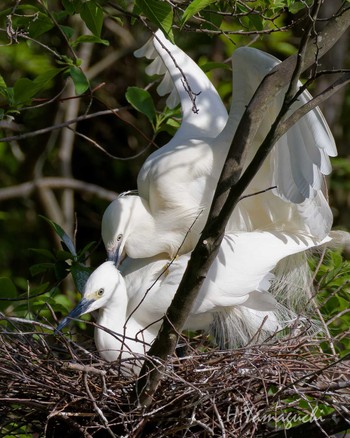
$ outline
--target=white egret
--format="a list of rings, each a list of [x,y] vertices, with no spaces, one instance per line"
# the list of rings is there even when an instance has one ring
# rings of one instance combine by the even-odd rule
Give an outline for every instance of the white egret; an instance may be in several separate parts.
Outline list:
[[[329,237],[320,242],[310,237],[281,232],[256,232],[240,232],[225,236],[216,259],[212,265],[204,282],[185,325],[185,329],[197,330],[201,329],[213,334],[219,344],[230,348],[247,343],[259,330],[259,336],[255,339],[261,341],[263,336],[272,334],[289,323],[293,313],[279,305],[268,291],[274,276],[271,271],[280,260],[287,256],[301,252],[331,240]],[[189,259],[189,254],[178,257],[172,263],[164,274],[164,267],[167,261],[161,257],[135,260],[128,258],[122,266],[126,273],[125,279],[112,261],[105,262],[92,273],[85,286],[82,300],[56,328],[61,331],[71,318],[76,318],[83,314],[99,309],[97,323],[109,331],[95,327],[95,342],[98,350],[103,358],[109,361],[117,360],[123,350],[123,358],[133,357],[146,352],[158,333],[162,318],[171,302]],[[268,245],[269,251],[263,251]]]
[[[220,129],[226,115],[218,110],[221,106],[217,95],[200,69],[186,54],[158,33],[141,53],[147,55],[157,53],[156,65],[163,67],[158,70],[151,68],[149,72],[163,73],[166,66],[167,87],[160,86],[162,92],[169,90],[169,74],[180,98],[183,117],[181,127],[172,140],[147,158],[138,175],[138,196],[124,196],[114,200],[105,211],[102,222],[102,235],[110,260],[118,260],[124,252],[132,258],[148,257],[163,253],[173,256],[191,251],[197,242],[204,225],[222,167],[239,121],[254,92],[265,75],[280,61],[270,55],[252,48],[239,48],[232,54],[233,78],[233,96],[229,117],[224,129]],[[331,172],[329,157],[336,155],[336,149],[332,135],[319,109],[315,109],[307,114],[280,139],[245,193],[254,193],[276,186],[274,190],[244,199],[237,205],[226,230],[227,234],[238,230],[274,230],[305,234],[322,239],[329,233],[332,223],[332,214],[324,195],[323,176]],[[247,164],[252,158],[275,118],[283,101],[284,91],[274,98],[248,153]],[[192,102],[187,92],[181,71],[185,75],[192,90],[200,93],[197,97],[198,114],[191,112]],[[303,92],[291,109],[290,113],[310,99],[309,92]],[[218,113],[220,122],[216,124]]]
[[[148,75],[165,75],[157,89],[160,95],[170,94],[166,101],[169,108],[174,108],[180,101],[182,113],[182,120],[181,125],[169,143],[153,154],[171,154],[174,149],[182,144],[186,145],[189,135],[194,138],[206,138],[215,137],[223,130],[228,118],[227,112],[217,91],[206,75],[192,59],[176,46],[170,43],[159,29],[153,38],[148,41],[143,47],[135,52],[135,56],[154,60],[146,69]],[[163,252],[170,254],[175,254],[175,247],[179,248],[183,235],[183,225],[180,215],[179,230],[174,229],[173,221],[169,221],[169,212],[164,204],[159,211],[155,196],[151,196],[150,203],[147,198],[122,194],[116,201],[111,203],[105,212],[102,221],[102,237],[105,244],[109,259],[114,260],[122,253],[127,237],[129,228],[127,224],[130,219],[134,234],[140,232],[141,236],[132,235],[133,240],[138,241],[144,235],[152,236],[156,233],[157,237],[152,243],[152,249],[145,254],[142,249],[140,254],[135,254],[132,250],[133,243],[127,243],[127,254],[132,257],[147,257],[156,255]],[[142,225],[143,231],[138,227],[134,227],[135,218],[140,208],[142,212]],[[193,249],[195,242],[190,242],[191,234],[182,248],[181,254]],[[164,221],[154,222],[155,215],[161,217],[165,211]],[[173,249],[170,251],[166,249],[169,243]],[[138,180],[138,191],[142,190]],[[178,212],[173,210],[174,218]],[[170,202],[167,208],[173,208]],[[147,244],[151,243],[146,236]],[[194,213],[189,211],[192,217]]]

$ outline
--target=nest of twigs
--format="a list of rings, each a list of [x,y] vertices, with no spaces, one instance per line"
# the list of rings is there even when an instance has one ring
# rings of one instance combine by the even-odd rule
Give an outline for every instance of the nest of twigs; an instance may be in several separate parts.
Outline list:
[[[186,357],[174,357],[166,367],[162,380],[150,408],[145,411],[135,403],[134,390],[136,377],[126,377],[121,373],[124,363],[107,363],[68,338],[51,335],[43,324],[6,317],[8,325],[0,327],[0,429],[3,436],[17,435],[60,437],[100,436],[133,437],[242,437],[329,436],[337,431],[349,429],[350,383],[349,362],[332,354],[325,354],[320,347],[322,340],[301,333],[261,345],[250,346],[234,351],[205,351],[191,347]]]

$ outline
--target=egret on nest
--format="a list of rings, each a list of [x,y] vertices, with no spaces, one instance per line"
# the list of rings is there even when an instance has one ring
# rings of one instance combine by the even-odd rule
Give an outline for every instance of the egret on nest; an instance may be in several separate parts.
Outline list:
[[[148,68],[148,73],[166,74],[158,90],[162,94],[170,91],[170,77],[174,88],[171,94],[171,103],[176,92],[180,99],[183,116],[181,127],[169,143],[153,153],[147,158],[138,175],[138,196],[124,196],[114,200],[105,211],[102,222],[102,235],[110,260],[120,260],[123,252],[134,258],[150,257],[163,253],[172,256],[189,252],[193,249],[204,226],[220,173],[235,132],[244,110],[264,76],[280,61],[270,55],[255,49],[245,47],[235,50],[232,56],[233,78],[233,97],[228,120],[220,99],[207,78],[197,65],[177,47],[171,43],[159,32],[138,52],[138,56],[157,57]],[[297,122],[278,142],[244,194],[252,194],[273,187],[277,188],[241,200],[235,209],[226,229],[226,233],[264,229],[306,234],[322,240],[330,231],[332,223],[332,214],[324,194],[325,190],[323,176],[331,172],[329,156],[336,156],[336,149],[333,137],[319,109],[314,109]],[[284,90],[272,99],[267,113],[247,154],[246,163],[249,163],[274,121],[283,102]],[[289,114],[311,99],[309,93],[305,90],[290,110]],[[193,95],[198,112],[193,112]]]
[[[281,329],[290,323],[295,314],[279,304],[268,291],[275,277],[271,272],[279,261],[285,257],[317,246],[320,243],[308,236],[294,235],[290,233],[253,231],[255,232],[238,232],[224,237],[217,257],[211,266],[183,329],[204,330],[212,334],[219,345],[230,348],[247,343],[258,333],[254,341],[259,341]],[[116,360],[123,353],[123,358],[133,357],[146,352],[158,333],[162,319],[173,298],[185,269],[190,255],[186,254],[177,258],[164,270],[167,260],[159,256],[148,259],[127,259],[123,264],[125,279],[112,261],[105,262],[92,273],[85,286],[82,300],[57,327],[57,332],[67,325],[70,319],[99,309],[97,324],[103,328],[95,327],[95,344],[101,356],[108,361]],[[332,240],[327,237],[322,244]],[[270,250],[265,252],[261,249],[266,247]]]

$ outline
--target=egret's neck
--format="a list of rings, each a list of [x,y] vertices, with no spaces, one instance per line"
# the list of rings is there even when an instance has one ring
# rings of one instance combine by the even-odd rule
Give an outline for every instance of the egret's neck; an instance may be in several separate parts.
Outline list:
[[[133,357],[138,354],[144,354],[150,347],[146,344],[154,339],[149,339],[148,332],[146,336],[142,336],[142,328],[132,317],[127,320],[127,307],[128,299],[126,289],[121,292],[120,290],[112,296],[106,307],[100,309],[97,321],[99,325],[106,328],[108,332],[102,329],[95,328],[95,340],[96,346],[101,356],[108,361],[114,361],[120,357],[125,358]]]
[[[135,202],[133,207],[132,224],[130,224],[129,233],[125,245],[125,249],[128,256],[135,259],[148,257],[152,257],[167,253],[172,254],[176,252],[181,244],[183,239],[178,233],[174,233],[171,228],[172,224],[170,217],[163,217],[162,212],[156,211],[153,216],[148,207],[148,202],[139,197],[135,197]],[[174,235],[177,240],[174,242]]]

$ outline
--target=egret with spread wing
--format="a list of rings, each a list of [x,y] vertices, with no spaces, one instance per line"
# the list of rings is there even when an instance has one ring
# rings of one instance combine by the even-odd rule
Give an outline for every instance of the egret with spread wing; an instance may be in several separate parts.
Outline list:
[[[274,333],[290,323],[295,314],[279,304],[273,296],[268,292],[274,277],[271,272],[279,261],[285,257],[314,247],[320,244],[310,237],[281,232],[256,232],[240,232],[225,236],[222,243],[217,257],[212,265],[196,299],[184,328],[194,330],[204,330],[214,335],[218,344],[230,348],[247,343],[259,331],[256,341]],[[109,361],[117,360],[123,350],[123,358],[145,353],[157,335],[163,317],[173,298],[185,269],[189,258],[188,254],[177,258],[164,270],[167,260],[159,256],[148,259],[127,259],[123,265],[124,277],[112,261],[105,262],[92,273],[85,286],[82,300],[58,326],[56,330],[61,330],[72,318],[76,318],[83,314],[99,309],[97,324],[107,329],[95,328],[95,342],[98,350],[103,358]],[[332,240],[327,237],[322,244]]]
[[[142,166],[138,176],[138,196],[123,196],[112,202],[104,214],[102,224],[102,235],[110,260],[119,260],[124,252],[132,258],[150,257],[162,253],[171,256],[190,252],[197,242],[206,220],[217,182],[236,129],[246,107],[264,76],[280,61],[270,55],[255,49],[246,47],[235,50],[232,56],[233,76],[233,96],[229,117],[226,123],[226,113],[219,97],[208,79],[196,64],[176,46],[171,43],[158,31],[150,42],[138,54],[156,57],[148,72],[166,74],[158,90],[162,93],[170,91],[169,84],[173,82],[172,101],[176,91],[180,99],[183,116],[181,127],[169,143],[150,155]],[[305,234],[322,239],[329,233],[332,223],[332,214],[324,194],[325,190],[323,176],[331,172],[329,156],[336,156],[336,149],[332,135],[319,109],[315,109],[302,118],[277,142],[273,150],[247,189],[245,194],[251,194],[276,186],[273,190],[241,200],[235,210],[225,232],[261,230],[274,230]],[[247,154],[247,164],[251,159],[275,120],[283,101],[284,91],[272,98],[270,107]],[[288,113],[293,111],[311,98],[305,90]],[[193,109],[193,95],[189,90],[195,92],[197,113]]]

